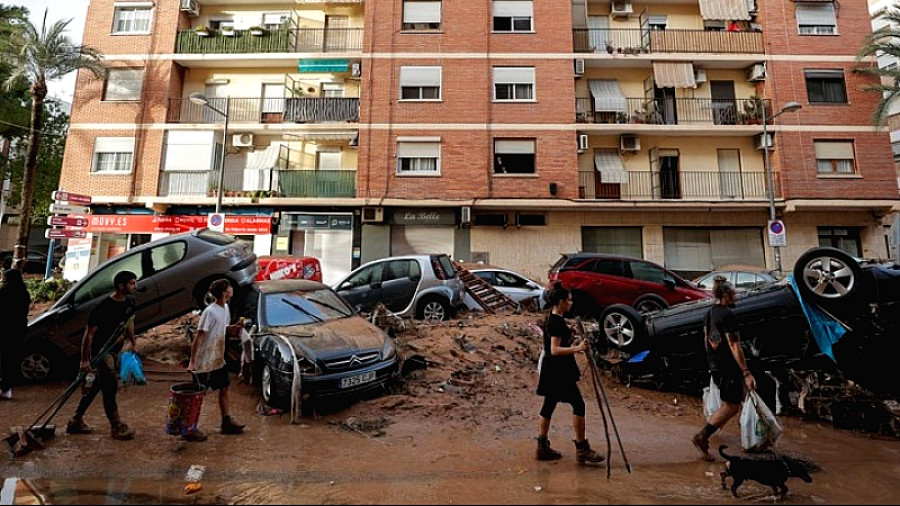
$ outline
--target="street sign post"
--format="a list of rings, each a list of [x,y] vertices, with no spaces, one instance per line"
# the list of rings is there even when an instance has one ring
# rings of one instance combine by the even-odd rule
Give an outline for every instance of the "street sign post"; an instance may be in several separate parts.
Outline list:
[[[782,220],[773,220],[768,222],[768,230],[770,245],[777,248],[786,247],[787,243],[786,229]]]
[[[55,227],[72,227],[81,228],[89,226],[89,221],[85,218],[73,216],[52,216],[47,219],[48,226]]]
[[[221,213],[211,213],[208,217],[207,225],[210,230],[215,232],[224,233],[225,227],[225,215]]]
[[[45,237],[52,240],[61,239],[73,239],[71,238],[81,239],[86,238],[87,232],[83,230],[64,228],[55,228],[53,229],[49,229],[45,231]],[[52,263],[52,258],[48,260]]]
[[[49,209],[51,213],[55,214],[76,215],[86,215],[90,214],[90,208],[85,206],[78,206],[65,204],[55,203],[51,204]]]
[[[89,223],[87,219],[83,217],[90,214],[89,206],[92,202],[92,197],[63,191],[53,191],[52,196],[54,203],[50,205],[49,211],[55,215],[48,218],[48,224],[51,228],[45,232],[45,236],[50,242],[45,273],[45,279],[50,279],[52,275],[54,252],[57,239],[85,239],[88,234],[85,229]],[[81,216],[66,216],[68,215],[83,215]]]
[[[57,202],[66,202],[70,204],[81,204],[88,205],[92,203],[92,198],[91,196],[75,194],[62,191],[54,191],[52,194],[52,199]]]

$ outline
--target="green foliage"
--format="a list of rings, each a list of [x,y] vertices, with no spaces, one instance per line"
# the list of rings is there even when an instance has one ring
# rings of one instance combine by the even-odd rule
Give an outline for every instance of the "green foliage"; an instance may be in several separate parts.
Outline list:
[[[26,285],[33,302],[54,302],[63,296],[74,284],[64,279],[51,279],[49,280],[26,280]]]
[[[858,66],[854,72],[879,77],[882,83],[865,87],[866,91],[881,94],[882,98],[873,115],[873,123],[879,126],[884,126],[889,118],[892,107],[900,98],[900,67],[879,68],[877,62],[862,64],[863,59],[882,57],[890,57],[900,59],[900,9],[888,9],[882,17],[888,23],[885,27],[876,31],[867,38],[865,44],[858,54],[857,59]]]
[[[26,135],[27,130],[12,125],[28,126],[30,112],[27,106],[27,85],[20,83],[4,93],[0,93],[0,122],[0,137],[7,138]],[[2,46],[10,44],[13,35],[18,26],[27,19],[28,13],[27,9],[23,7],[8,6],[0,2],[0,51],[4,51]],[[10,67],[0,60],[0,82],[5,82],[10,74]]]

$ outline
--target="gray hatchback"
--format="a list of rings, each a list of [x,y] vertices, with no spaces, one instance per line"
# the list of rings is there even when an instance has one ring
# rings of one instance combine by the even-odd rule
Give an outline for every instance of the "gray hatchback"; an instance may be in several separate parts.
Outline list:
[[[80,346],[87,320],[94,307],[113,292],[113,278],[121,271],[132,271],[138,276],[138,292],[135,297],[137,310],[135,331],[139,333],[183,315],[198,307],[203,307],[210,283],[219,279],[228,279],[236,289],[252,284],[258,272],[257,258],[249,244],[237,240],[233,237],[204,229],[174,236],[140,246],[112,259],[93,270],[60,299],[51,309],[29,322],[20,369],[21,378],[27,382],[37,382],[58,378],[75,371],[80,357]]]

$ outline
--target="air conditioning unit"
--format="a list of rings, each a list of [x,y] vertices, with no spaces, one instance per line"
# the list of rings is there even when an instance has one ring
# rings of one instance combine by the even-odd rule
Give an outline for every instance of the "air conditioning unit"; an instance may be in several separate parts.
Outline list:
[[[384,208],[380,207],[364,207],[362,210],[362,223],[384,223]]]
[[[357,78],[357,79],[362,77],[362,71],[361,62],[355,62],[351,64],[351,77],[353,78]]]
[[[254,135],[249,133],[240,133],[234,135],[232,141],[233,146],[238,147],[254,147]]]
[[[577,148],[579,153],[583,153],[587,151],[589,147],[589,139],[588,135],[584,134],[580,134],[578,137],[578,141]]]
[[[769,149],[774,149],[774,138],[773,134],[769,133],[767,134],[761,134],[755,136],[754,141],[755,148],[758,150],[764,150],[767,144]],[[765,135],[765,144],[764,141],[764,135]]]
[[[611,8],[611,16],[614,18],[629,18],[633,15],[634,11],[632,2],[629,0],[613,0]]]
[[[748,69],[747,78],[748,82],[753,82],[764,81],[766,78],[766,67],[764,63],[754,65]]]
[[[198,0],[180,0],[180,11],[187,13],[191,17],[199,17],[199,5]]]
[[[578,77],[583,76],[585,73],[585,60],[583,59],[576,59],[575,62],[575,76]]]
[[[472,216],[471,207],[467,206],[463,206],[461,210],[460,222],[463,227],[467,227],[471,225],[472,220]]]
[[[695,69],[694,74],[695,72],[695,80],[697,84],[701,84],[707,82],[708,78],[707,71],[704,69]]]
[[[747,0],[749,14],[754,15],[758,14],[758,8],[756,0]]]
[[[641,151],[640,139],[637,135],[621,135],[620,138],[620,151],[624,153],[632,153]]]

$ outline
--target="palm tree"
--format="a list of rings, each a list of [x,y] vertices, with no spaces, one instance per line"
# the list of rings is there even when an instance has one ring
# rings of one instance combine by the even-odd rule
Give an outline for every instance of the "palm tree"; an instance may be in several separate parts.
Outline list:
[[[879,126],[883,126],[887,123],[894,105],[900,101],[900,67],[894,66],[882,68],[877,64],[857,67],[856,72],[880,77],[881,83],[863,88],[867,91],[882,93],[882,99],[879,103],[873,115],[873,123]],[[889,57],[900,60],[900,10],[894,9],[889,9],[881,16],[887,25],[871,34],[866,40],[857,57],[858,63],[867,58]]]
[[[99,78],[103,75],[104,69],[97,52],[89,47],[73,43],[65,34],[72,20],[59,21],[47,27],[47,10],[40,30],[28,20],[18,25],[9,42],[0,47],[0,57],[11,71],[4,85],[8,91],[23,82],[29,84],[32,103],[23,181],[21,220],[15,249],[13,265],[17,266],[26,256],[31,225],[31,215],[35,181],[37,156],[41,141],[44,116],[44,105],[48,92],[48,83],[76,70],[86,69]]]

